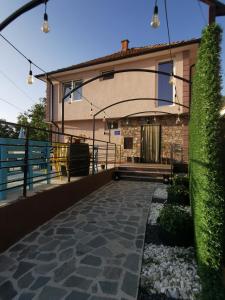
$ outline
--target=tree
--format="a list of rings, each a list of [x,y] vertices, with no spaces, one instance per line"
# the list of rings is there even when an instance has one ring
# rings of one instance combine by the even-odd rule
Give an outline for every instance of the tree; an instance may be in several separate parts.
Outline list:
[[[16,138],[17,136],[17,128],[12,127],[14,126],[8,125],[6,122],[5,124],[6,120],[2,119],[0,119],[0,138]]]
[[[224,230],[225,222],[224,217],[225,197],[224,184],[225,180],[223,166],[223,144],[222,123],[219,113],[222,105],[221,88],[221,66],[220,58],[221,30],[218,25],[212,24],[203,31],[193,83],[193,93],[191,106],[190,129],[189,169],[190,175],[190,190],[195,230],[196,249],[199,267],[199,272],[202,282],[202,299],[206,300],[210,300],[214,299],[219,300],[225,299],[222,281],[222,276],[224,253]]]
[[[18,124],[26,126],[30,126],[38,129],[30,129],[29,136],[30,139],[39,140],[46,140],[48,137],[48,133],[43,130],[48,130],[48,125],[44,122],[45,116],[45,111],[46,99],[44,98],[40,99],[40,103],[35,104],[32,108],[22,114],[21,113],[18,117]]]

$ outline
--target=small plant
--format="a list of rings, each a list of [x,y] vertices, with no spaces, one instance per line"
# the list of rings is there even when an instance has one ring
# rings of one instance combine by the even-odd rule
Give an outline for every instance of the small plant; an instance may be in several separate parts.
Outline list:
[[[173,183],[173,184],[169,186],[167,190],[168,192],[168,203],[183,205],[190,205],[189,196],[189,192],[188,188],[185,185],[181,184]]]
[[[175,175],[172,180],[172,184],[175,185],[182,185],[186,187],[188,190],[189,186],[189,179],[187,175],[182,176],[180,175]]]
[[[164,241],[165,242],[170,245],[188,246],[193,244],[193,223],[191,215],[188,211],[181,207],[176,205],[168,204],[163,207],[160,213],[159,217],[157,221],[159,223],[161,230],[161,236]]]

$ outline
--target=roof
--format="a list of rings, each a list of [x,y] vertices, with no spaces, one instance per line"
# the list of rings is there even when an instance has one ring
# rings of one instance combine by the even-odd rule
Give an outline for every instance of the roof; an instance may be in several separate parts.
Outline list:
[[[180,41],[173,42],[169,45],[168,43],[152,45],[147,45],[149,46],[131,48],[126,51],[121,51],[108,55],[98,58],[94,59],[74,65],[64,68],[63,68],[48,72],[48,75],[55,74],[68,71],[79,69],[104,63],[116,61],[121,60],[128,58],[139,56],[143,55],[160,51],[166,50],[170,48],[175,48],[188,45],[200,43],[200,39],[190,39],[192,40]],[[38,78],[45,76],[45,74],[41,74],[34,76]]]

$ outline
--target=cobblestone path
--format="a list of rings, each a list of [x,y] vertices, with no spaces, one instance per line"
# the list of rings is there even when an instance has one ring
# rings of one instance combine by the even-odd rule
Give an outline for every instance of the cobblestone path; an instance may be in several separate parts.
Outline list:
[[[136,299],[138,290],[146,223],[152,194],[157,185],[152,183],[121,181],[110,183],[83,199],[78,203],[58,215],[22,239],[0,255],[0,300],[9,300],[13,299],[26,300],[33,299],[48,300],[57,300],[61,299],[72,300],[127,300]]]

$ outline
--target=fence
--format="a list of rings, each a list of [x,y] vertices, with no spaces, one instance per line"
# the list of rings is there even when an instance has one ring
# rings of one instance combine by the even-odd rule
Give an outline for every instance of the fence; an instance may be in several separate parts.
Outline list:
[[[70,182],[71,177],[84,176],[114,167],[121,162],[121,152],[120,145],[111,142],[95,139],[94,144],[94,149],[92,149],[93,139],[59,132],[55,131],[42,129],[29,126],[21,126],[17,124],[0,121],[1,128],[9,129],[5,132],[4,137],[0,137],[0,200],[6,199],[8,190],[16,190],[20,196],[26,197],[28,190],[32,191],[35,185],[45,182],[49,184],[54,180],[58,178],[59,180],[66,179],[66,182]],[[20,135],[21,127],[23,128],[23,138],[16,138]]]

